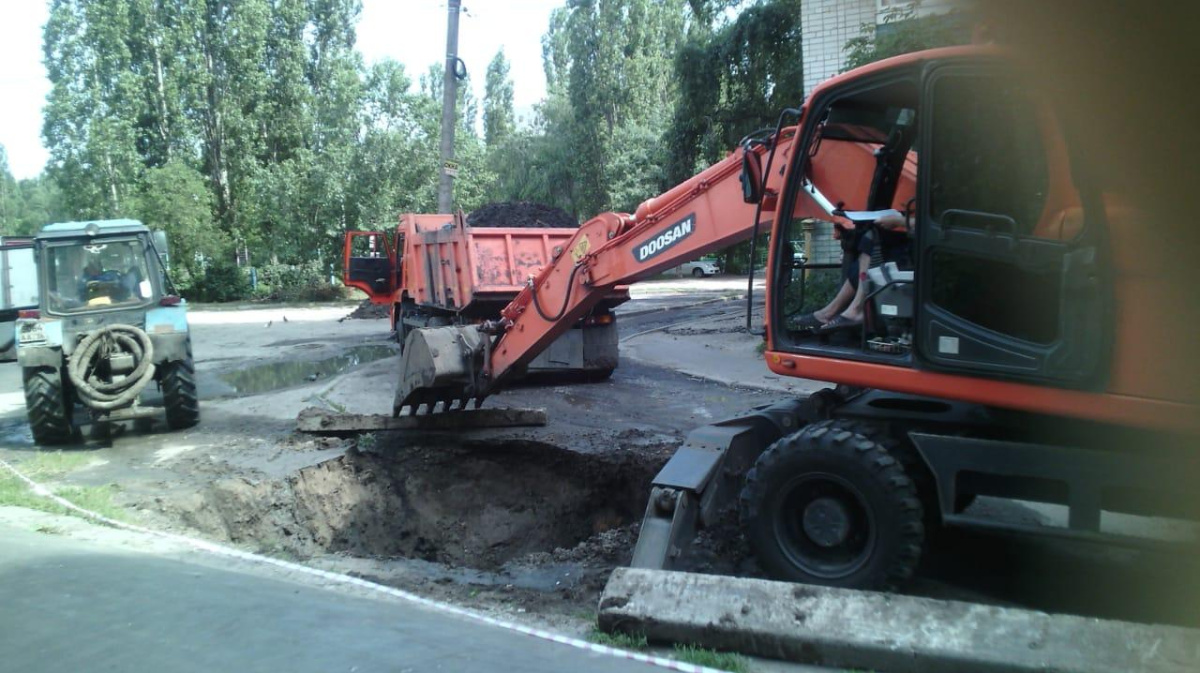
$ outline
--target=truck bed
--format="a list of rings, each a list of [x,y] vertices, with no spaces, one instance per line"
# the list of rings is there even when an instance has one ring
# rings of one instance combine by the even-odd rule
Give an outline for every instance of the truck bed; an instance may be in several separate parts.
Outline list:
[[[565,253],[563,248],[577,230],[568,228],[472,228],[458,215],[407,214],[402,216],[399,229],[404,238],[400,252],[402,262],[401,293],[422,306],[456,312],[472,318],[492,318],[520,292],[530,277],[536,274],[557,255]],[[609,308],[628,300],[627,288],[620,288],[604,301]]]

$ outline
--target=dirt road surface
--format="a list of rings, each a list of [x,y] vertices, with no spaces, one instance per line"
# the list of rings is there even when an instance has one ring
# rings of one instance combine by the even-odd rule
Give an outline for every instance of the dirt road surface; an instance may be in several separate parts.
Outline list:
[[[309,405],[358,413],[390,413],[398,363],[385,320],[343,320],[354,304],[315,308],[265,307],[195,311],[191,317],[203,408],[199,427],[168,434],[161,423],[90,438],[70,451],[85,452],[95,460],[59,479],[68,485],[119,485],[116,500],[147,526],[190,533],[360,576],[572,633],[586,633],[594,622],[596,599],[612,566],[628,563],[652,478],[690,429],[776,400],[784,389],[801,395],[821,386],[815,382],[771,380],[755,361],[755,339],[739,333],[745,278],[722,278],[639,283],[619,322],[626,357],[610,381],[595,383],[542,382],[505,391],[489,399],[489,406],[543,407],[551,420],[544,428],[436,433],[378,433],[353,439],[316,438],[292,432],[296,414]],[[949,532],[937,539],[910,592],[1106,617],[1200,625],[1200,600],[1178,609],[1180,590],[1200,597],[1200,589],[1181,580],[1191,568],[1169,554],[1009,538],[991,534]],[[761,576],[732,521],[702,534],[689,556],[695,571]],[[0,456],[19,464],[36,454],[26,424],[16,365],[0,365]],[[982,503],[1000,517],[1041,521],[1045,513],[1004,503]],[[743,363],[723,369],[726,359]]]

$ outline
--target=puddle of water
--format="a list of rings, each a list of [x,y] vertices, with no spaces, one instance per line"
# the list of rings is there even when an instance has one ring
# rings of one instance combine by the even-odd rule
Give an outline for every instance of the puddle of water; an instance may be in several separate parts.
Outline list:
[[[321,380],[343,372],[360,364],[392,356],[398,352],[390,345],[363,345],[350,348],[335,356],[318,360],[282,361],[269,363],[220,374],[220,379],[232,388],[234,393],[241,395],[253,395]]]

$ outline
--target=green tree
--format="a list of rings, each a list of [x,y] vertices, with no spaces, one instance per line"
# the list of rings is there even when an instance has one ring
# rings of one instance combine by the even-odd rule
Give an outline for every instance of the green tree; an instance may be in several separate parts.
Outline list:
[[[542,41],[548,92],[547,100],[539,109],[536,135],[518,138],[501,152],[508,171],[527,177],[544,176],[533,183],[504,174],[495,188],[501,197],[531,196],[564,208],[582,218],[611,208],[628,209],[663,186],[660,166],[666,157],[659,141],[677,97],[670,59],[684,35],[686,12],[683,0],[577,0],[553,11],[548,32]]]
[[[501,48],[490,62],[486,72],[483,119],[484,123],[484,142],[490,148],[499,143],[514,130],[514,119],[513,84],[509,76],[509,65]]]
[[[8,167],[6,148],[0,144],[0,235],[31,235],[47,224],[68,219],[63,206],[63,197],[53,181],[40,176],[31,179],[15,180]]]
[[[180,290],[186,293],[205,275],[205,270],[215,262],[231,260],[231,247],[229,238],[217,225],[213,217],[214,199],[204,175],[181,160],[172,160],[162,166],[147,170],[141,192],[138,196],[133,211],[139,219],[153,229],[161,229],[167,233],[171,248],[172,279]]]

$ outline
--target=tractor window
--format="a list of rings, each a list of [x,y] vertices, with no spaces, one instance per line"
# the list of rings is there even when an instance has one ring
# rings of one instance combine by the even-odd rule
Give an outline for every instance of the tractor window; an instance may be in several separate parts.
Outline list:
[[[153,288],[147,268],[145,251],[141,241],[125,240],[51,246],[46,250],[48,302],[50,312],[65,313],[104,309],[119,306],[136,306],[146,302],[153,297]]]

